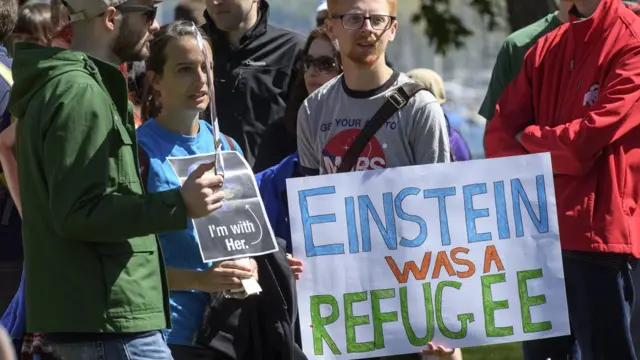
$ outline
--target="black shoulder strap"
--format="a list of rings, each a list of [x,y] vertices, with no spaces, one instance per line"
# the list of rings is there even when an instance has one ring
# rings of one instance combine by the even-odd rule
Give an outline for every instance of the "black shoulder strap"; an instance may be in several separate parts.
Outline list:
[[[406,105],[412,97],[416,95],[420,90],[428,90],[417,83],[409,82],[400,86],[394,91],[387,95],[387,100],[373,116],[358,135],[344,156],[341,163],[338,168],[337,173],[348,172],[355,166],[359,156],[371,139],[389,118]]]

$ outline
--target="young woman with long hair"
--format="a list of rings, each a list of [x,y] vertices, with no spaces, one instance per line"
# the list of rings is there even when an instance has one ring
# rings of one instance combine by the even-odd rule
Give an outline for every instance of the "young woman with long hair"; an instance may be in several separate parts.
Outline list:
[[[147,82],[141,111],[146,122],[137,129],[143,183],[149,193],[180,187],[180,183],[167,158],[212,153],[216,151],[212,124],[200,119],[200,113],[207,109],[211,97],[207,77],[207,67],[212,67],[212,62],[207,61],[197,41],[198,34],[206,40],[206,38],[191,21],[178,21],[162,27],[153,37],[146,62]],[[213,265],[202,260],[197,236],[192,222],[188,222],[186,230],[159,234],[167,270],[168,280],[171,293],[170,298],[172,328],[164,331],[174,359],[190,359],[208,351],[194,344],[194,339],[202,324],[203,318],[209,299],[209,293],[241,288],[240,279],[253,277],[256,270],[254,261],[249,268],[231,260]],[[241,152],[234,140],[221,135],[222,151],[234,150]],[[208,54],[207,58],[212,59],[211,46],[205,41],[204,49]],[[222,191],[212,195],[222,198]]]

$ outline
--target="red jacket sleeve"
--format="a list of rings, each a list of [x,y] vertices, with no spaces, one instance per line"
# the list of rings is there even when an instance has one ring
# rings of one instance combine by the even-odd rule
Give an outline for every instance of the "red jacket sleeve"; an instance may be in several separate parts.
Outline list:
[[[484,141],[485,153],[488,158],[522,155],[528,154],[528,152],[516,139],[516,135],[521,132],[529,125],[533,123],[534,113],[531,75],[533,71],[535,59],[534,57],[536,45],[528,51],[525,57],[522,68],[514,80],[507,85],[501,95],[496,106],[495,112],[493,117],[486,127]]]
[[[528,126],[522,134],[521,143],[531,153],[550,151],[555,173],[578,176],[588,172],[597,158],[607,146],[622,137],[632,129],[640,124],[640,108],[637,103],[640,98],[640,44],[634,43],[621,51],[620,59],[615,61],[611,71],[600,88],[598,99],[584,118],[575,119],[565,124],[553,127],[534,125]]]

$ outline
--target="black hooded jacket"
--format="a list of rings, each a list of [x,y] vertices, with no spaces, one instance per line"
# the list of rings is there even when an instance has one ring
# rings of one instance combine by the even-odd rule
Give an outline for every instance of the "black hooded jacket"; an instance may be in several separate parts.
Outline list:
[[[262,292],[242,300],[224,298],[221,294],[213,294],[211,303],[204,317],[204,323],[196,339],[197,344],[209,349],[215,360],[307,360],[301,349],[299,339],[296,333],[297,303],[296,285],[284,250],[287,242],[277,238],[280,251],[254,258],[258,266],[258,276]]]
[[[205,11],[205,23],[202,27],[212,40],[213,46],[216,101],[216,111],[221,131],[236,140],[242,149],[248,162],[253,165],[261,138],[267,125],[271,122],[283,117],[289,86],[295,77],[294,70],[297,55],[304,46],[304,37],[300,34],[268,24],[269,4],[263,0],[260,2],[258,22],[241,38],[239,47],[233,48],[229,43],[225,32],[217,28],[209,14]]]

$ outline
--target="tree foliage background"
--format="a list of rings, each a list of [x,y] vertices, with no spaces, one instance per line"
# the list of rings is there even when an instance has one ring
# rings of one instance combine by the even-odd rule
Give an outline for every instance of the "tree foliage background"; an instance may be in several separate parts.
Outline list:
[[[456,8],[452,5],[451,0],[421,0],[420,7],[413,17],[412,22],[423,25],[424,33],[431,43],[436,46],[436,51],[443,54],[452,49],[464,46],[465,39],[473,35],[473,31],[465,25],[461,18],[456,13]],[[557,9],[556,0],[466,0],[472,8],[476,11],[485,19],[487,28],[490,32],[499,24],[501,9],[506,8],[506,17],[505,22],[511,31],[516,31],[538,20]]]

